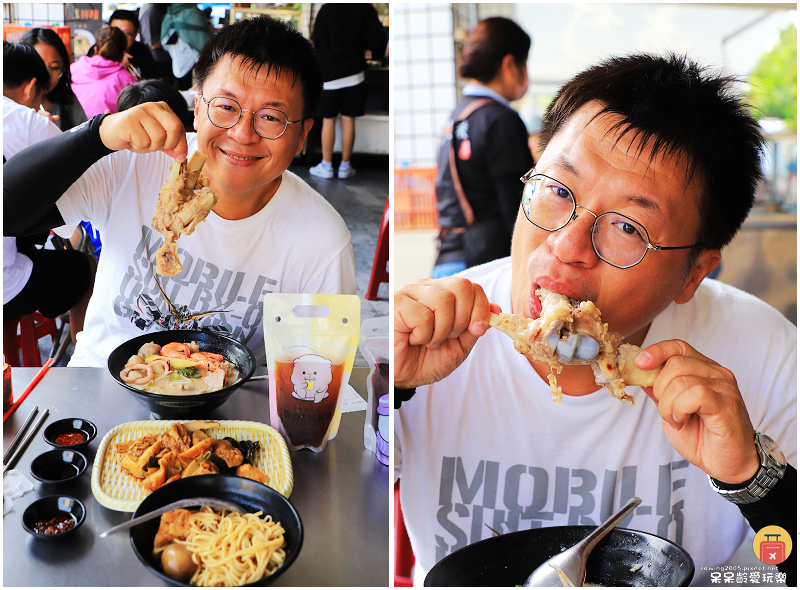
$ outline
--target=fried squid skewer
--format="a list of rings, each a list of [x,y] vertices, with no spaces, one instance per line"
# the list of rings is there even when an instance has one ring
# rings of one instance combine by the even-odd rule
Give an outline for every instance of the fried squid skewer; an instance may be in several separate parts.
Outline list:
[[[156,254],[157,264],[157,273],[163,276],[173,276],[180,273],[183,269],[177,254],[177,239],[183,234],[190,235],[198,223],[203,222],[211,210],[216,204],[219,197],[208,188],[208,179],[200,175],[207,156],[196,151],[188,161],[182,162],[175,161],[171,167],[168,179],[164,186],[159,192],[158,200],[152,223],[154,228],[162,234],[163,244]]]
[[[625,393],[624,389],[626,385],[652,386],[660,369],[644,370],[637,368],[633,361],[641,350],[638,346],[623,342],[620,334],[608,331],[607,324],[601,323],[599,311],[592,301],[577,302],[543,288],[539,288],[536,293],[542,302],[541,316],[535,320],[512,314],[491,314],[490,325],[512,338],[515,349],[532,362],[547,362],[552,370],[548,378],[555,401],[559,403],[563,392],[557,384],[556,376],[565,365],[592,365],[596,383],[604,386],[614,398],[634,403],[633,397]]]

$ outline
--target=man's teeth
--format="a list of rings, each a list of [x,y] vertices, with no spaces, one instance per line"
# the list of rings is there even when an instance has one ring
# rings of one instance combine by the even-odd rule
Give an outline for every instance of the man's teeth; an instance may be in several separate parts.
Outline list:
[[[239,157],[229,153],[225,152],[228,156],[236,160],[242,161],[246,161],[259,159],[260,158],[254,157]]]

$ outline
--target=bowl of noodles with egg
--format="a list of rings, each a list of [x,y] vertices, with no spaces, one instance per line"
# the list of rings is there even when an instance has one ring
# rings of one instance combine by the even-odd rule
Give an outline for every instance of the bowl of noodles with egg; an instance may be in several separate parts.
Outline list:
[[[109,355],[107,366],[112,377],[155,415],[160,418],[202,418],[221,405],[254,374],[256,363],[254,355],[247,346],[226,335],[206,330],[167,330],[143,334],[120,345]]]
[[[288,499],[265,484],[237,476],[213,474],[189,477],[166,484],[145,498],[132,516],[139,517],[178,500],[199,497],[214,498],[234,503],[242,509],[243,513],[232,513],[199,505],[179,512],[172,511],[131,528],[130,537],[133,550],[137,557],[150,572],[170,584],[188,586],[225,585],[263,586],[271,584],[296,561],[303,543],[304,531],[301,518]]]

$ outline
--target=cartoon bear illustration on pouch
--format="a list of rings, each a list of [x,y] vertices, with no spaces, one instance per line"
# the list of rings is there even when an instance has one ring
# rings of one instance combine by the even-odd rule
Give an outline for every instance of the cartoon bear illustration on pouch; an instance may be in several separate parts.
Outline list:
[[[294,386],[292,396],[298,399],[318,403],[329,396],[328,387],[332,380],[331,361],[315,354],[306,354],[294,360],[294,366],[291,379]]]

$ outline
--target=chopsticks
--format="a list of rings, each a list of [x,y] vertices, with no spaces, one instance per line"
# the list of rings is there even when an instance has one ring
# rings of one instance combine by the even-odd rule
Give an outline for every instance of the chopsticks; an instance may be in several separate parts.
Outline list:
[[[31,440],[33,438],[47,418],[49,414],[49,409],[45,409],[43,413],[39,418],[33,427],[29,430],[3,470],[4,477],[8,471],[14,467],[17,461],[25,451]]]
[[[38,412],[38,406],[35,406],[31,411],[25,421],[15,435],[3,457],[3,466],[8,462],[8,458],[15,449],[17,445],[20,441],[30,423]]]
[[[10,416],[14,413],[19,406],[26,398],[47,372],[54,359],[51,357],[40,370],[36,375],[28,386],[20,396],[3,416],[3,423],[5,423]]]

